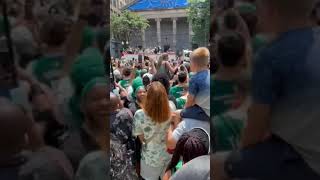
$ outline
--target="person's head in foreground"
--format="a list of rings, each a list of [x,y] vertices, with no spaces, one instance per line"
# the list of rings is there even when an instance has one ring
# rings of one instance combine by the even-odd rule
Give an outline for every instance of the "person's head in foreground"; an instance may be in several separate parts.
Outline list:
[[[108,102],[107,98],[108,94],[108,86],[106,79],[103,77],[99,77],[93,79],[87,83],[83,89],[81,96],[81,108],[83,115],[84,113],[85,120],[84,125],[90,130],[95,133],[99,134],[98,141],[99,143],[103,143],[101,139],[99,139],[99,137],[103,139],[107,131],[107,127],[108,123],[107,124],[108,110]]]
[[[242,65],[245,61],[244,59],[246,46],[245,41],[245,39],[239,33],[235,32],[229,32],[225,34],[222,34],[218,41],[217,46],[217,59],[219,63],[219,67],[218,72],[221,71],[225,70],[225,72],[227,72],[240,73],[242,69]]]
[[[103,180],[108,179],[107,174],[107,160],[108,162],[107,154],[103,151],[94,151],[96,152],[92,152],[87,155],[82,159],[76,174],[76,180]]]
[[[46,20],[40,29],[40,37],[43,42],[49,47],[51,47],[53,48],[62,46],[66,40],[67,36],[66,25],[65,21],[60,17],[53,17],[51,18]]]
[[[26,116],[26,115],[20,107],[14,104],[8,99],[0,97],[0,124],[1,122],[0,131],[0,156],[2,160],[9,160],[13,157],[19,154],[23,150],[27,143],[25,138],[27,133],[31,130],[32,126],[32,120]],[[2,161],[1,161],[1,163],[7,163]]]
[[[143,108],[145,112],[154,122],[158,123],[162,123],[168,120],[169,120],[171,114],[170,111],[169,103],[167,94],[165,89],[163,85],[159,82],[152,82],[149,86],[147,91],[147,95],[145,99],[145,101],[143,105]]]
[[[188,132],[183,134],[178,141],[173,155],[171,160],[165,172],[170,174],[171,170],[176,167],[182,157],[182,159],[183,164],[185,164],[197,157],[205,155],[208,155],[210,146],[210,141],[209,136],[204,130],[199,128],[195,128]]]
[[[209,63],[210,55],[210,53],[208,49],[204,47],[200,47],[193,51],[191,55],[191,71],[194,72],[198,72],[203,70],[208,69],[207,67]]]
[[[263,32],[270,33],[280,33],[285,32],[293,28],[295,28],[310,22],[310,14],[311,14],[315,4],[315,0],[258,0],[257,3],[258,25],[259,30]]]
[[[212,166],[210,168],[210,155],[203,155],[205,156],[200,156],[196,158],[193,159],[187,163],[172,176],[170,180],[209,180],[210,178],[210,174]]]

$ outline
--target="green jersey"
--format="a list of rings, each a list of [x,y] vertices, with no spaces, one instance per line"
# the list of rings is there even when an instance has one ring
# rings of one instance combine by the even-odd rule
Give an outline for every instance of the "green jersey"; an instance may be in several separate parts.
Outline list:
[[[180,86],[176,85],[176,86],[171,87],[169,93],[171,95],[175,97],[176,98],[177,98],[181,97],[184,91],[184,88]]]
[[[231,109],[232,109],[233,103],[234,103],[236,98],[236,94],[237,84],[233,81],[225,81],[212,79],[211,82],[211,104],[214,116],[215,115],[221,114],[223,113]]]
[[[141,71],[143,70],[136,70],[135,75],[135,77],[141,76]]]
[[[55,86],[56,81],[59,80],[60,77],[62,72],[64,61],[63,63],[64,57],[62,56],[46,56],[39,58],[40,59],[34,61],[29,67],[29,69],[31,69],[32,74],[41,82],[47,85],[52,88],[56,87]]]
[[[238,117],[233,117],[235,116],[229,114],[229,112],[236,111],[239,106],[236,93],[237,93],[237,83],[233,81],[229,81],[219,80],[213,78],[211,82],[211,103],[213,116],[212,117],[213,123],[216,130],[217,142],[216,147],[218,151],[224,151],[236,149],[240,140],[242,130],[244,127],[244,120]]]
[[[183,109],[186,103],[186,99],[181,97],[180,97],[176,99],[177,107],[177,109]]]
[[[130,85],[130,79],[126,79],[128,80],[123,80],[119,81],[119,85],[125,89],[127,89]]]

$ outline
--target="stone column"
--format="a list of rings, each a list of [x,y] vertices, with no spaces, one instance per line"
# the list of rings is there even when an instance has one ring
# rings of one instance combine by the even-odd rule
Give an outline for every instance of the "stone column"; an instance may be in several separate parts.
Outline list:
[[[156,19],[157,25],[157,32],[158,46],[162,47],[161,46],[161,24],[160,26],[161,19],[159,18]]]
[[[177,18],[172,18],[173,24],[173,50],[176,51],[176,42],[177,44],[176,36],[177,26],[176,21],[177,23]]]
[[[145,35],[145,31],[143,28],[142,33],[142,47],[145,48],[146,48]]]
[[[189,21],[189,41],[190,49],[192,49],[192,40],[193,32],[192,27],[192,23],[193,22]]]

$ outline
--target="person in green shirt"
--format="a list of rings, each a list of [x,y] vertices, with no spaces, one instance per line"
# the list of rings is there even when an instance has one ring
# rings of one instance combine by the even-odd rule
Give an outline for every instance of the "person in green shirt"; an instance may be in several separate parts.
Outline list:
[[[182,96],[184,91],[184,89],[187,85],[188,80],[187,75],[187,73],[183,71],[182,71],[178,73],[178,83],[177,85],[170,88],[169,93],[171,95],[175,97],[176,98],[178,98]]]
[[[230,112],[235,112],[242,105],[245,96],[244,89],[240,84],[240,79],[239,78],[244,69],[241,65],[245,55],[245,40],[239,33],[231,32],[221,36],[218,42],[217,55],[219,62],[219,66],[218,70],[211,80],[211,102],[213,118],[212,118],[214,126],[216,130],[217,139],[216,150],[218,151],[222,150],[223,151],[231,150],[237,148],[240,138],[242,129],[244,128],[244,120],[240,117],[232,115]]]
[[[46,21],[41,28],[40,31],[41,40],[45,43],[47,47],[44,51],[44,55],[37,59],[32,61],[27,67],[27,71],[31,72],[35,77],[39,81],[47,85],[51,88],[55,88],[55,82],[59,79],[61,75],[65,57],[63,46],[65,43],[67,36],[65,25],[66,25],[62,19],[58,18],[53,18]]]
[[[176,99],[177,109],[184,109],[185,104],[186,104],[188,93],[188,86],[185,86],[183,91],[182,96]]]
[[[132,69],[129,67],[125,67],[122,72],[123,79],[119,81],[119,84],[122,88],[127,89],[130,85],[131,77]]]
[[[72,129],[76,130],[80,128],[83,121],[83,116],[81,112],[80,103],[80,96],[83,89],[86,84],[92,79],[99,77],[105,77],[105,70],[103,61],[103,57],[99,50],[95,48],[87,48],[81,55],[77,57],[76,61],[73,65],[71,71],[70,78],[74,89],[74,93],[71,98],[69,102],[69,107],[72,114],[71,125]]]

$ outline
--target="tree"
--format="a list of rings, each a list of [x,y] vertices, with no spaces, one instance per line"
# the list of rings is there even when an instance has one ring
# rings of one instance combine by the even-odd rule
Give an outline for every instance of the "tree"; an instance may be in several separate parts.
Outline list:
[[[189,6],[187,10],[188,17],[188,21],[191,22],[193,32],[192,43],[201,46],[207,46],[209,40],[210,22],[210,0],[188,0],[189,4]]]
[[[141,16],[135,13],[126,10],[119,14],[112,14],[111,19],[111,31],[115,40],[122,41],[126,41],[130,42],[131,39],[134,34],[136,36],[141,35],[142,30],[144,30],[149,27],[149,25],[148,20]]]

